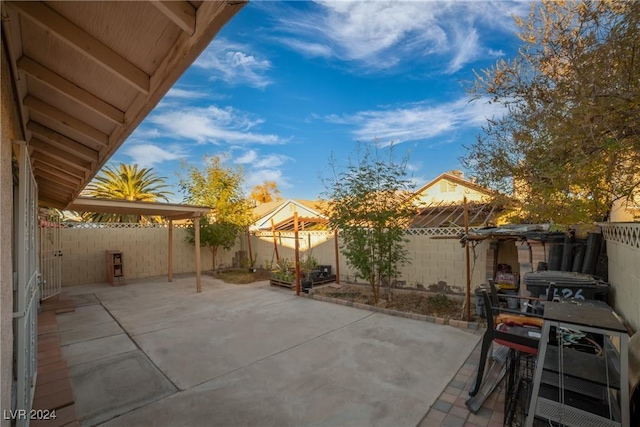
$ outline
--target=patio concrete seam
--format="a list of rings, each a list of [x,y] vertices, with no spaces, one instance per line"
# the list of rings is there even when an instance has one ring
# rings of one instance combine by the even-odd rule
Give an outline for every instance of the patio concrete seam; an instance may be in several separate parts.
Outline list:
[[[124,332],[129,339],[133,342],[136,347],[144,356],[169,382],[176,390],[181,390],[161,368],[155,364],[155,363],[146,353],[140,346],[134,338],[112,314],[106,306],[102,302],[100,298],[96,295],[100,305],[118,325]]]
[[[269,355],[236,368],[212,378],[206,380],[200,383],[193,385],[190,389],[195,388],[212,381],[215,381],[223,377],[260,362],[276,356],[293,349],[303,345],[337,331],[352,325],[363,320],[377,313],[370,313],[370,314],[343,325],[339,327],[317,336],[296,344],[290,347],[281,350],[275,353]],[[181,391],[183,389],[177,388]]]

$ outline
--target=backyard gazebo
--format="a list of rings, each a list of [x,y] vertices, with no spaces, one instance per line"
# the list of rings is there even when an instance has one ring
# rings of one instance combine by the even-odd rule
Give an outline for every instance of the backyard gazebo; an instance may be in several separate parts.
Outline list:
[[[69,206],[69,209],[80,212],[88,212],[122,214],[156,216],[160,216],[168,220],[168,280],[170,283],[173,279],[173,220],[193,219],[195,234],[195,254],[196,286],[197,292],[201,292],[200,240],[200,234],[199,219],[207,214],[211,211],[211,207],[180,204],[174,204],[121,200],[79,197]]]

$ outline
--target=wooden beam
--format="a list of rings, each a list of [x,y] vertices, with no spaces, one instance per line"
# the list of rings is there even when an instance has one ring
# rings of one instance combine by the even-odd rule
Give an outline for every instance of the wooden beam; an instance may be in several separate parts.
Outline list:
[[[46,172],[60,179],[66,180],[72,182],[77,182],[78,186],[83,180],[85,176],[78,176],[71,173],[67,170],[62,170],[49,165],[38,160],[33,161],[33,169],[41,171]]]
[[[334,243],[335,255],[335,259],[336,267],[335,265],[336,284],[340,284],[340,279],[339,258],[339,250],[338,233],[338,229],[337,227],[334,231]]]
[[[193,220],[194,226],[195,253],[196,283],[196,287],[197,293],[201,293],[201,270],[200,247],[200,218],[196,216]]]
[[[42,184],[49,185],[53,189],[60,189],[64,193],[68,192],[72,193],[78,190],[78,186],[73,184],[63,183],[62,181],[49,178],[45,176],[41,174],[35,174],[37,177],[37,182],[40,187]]]
[[[295,255],[295,260],[296,282],[296,294],[299,295],[300,293],[300,269],[299,246],[299,241],[298,236],[299,238],[298,225],[298,214],[296,210],[294,213],[294,221]]]
[[[49,144],[39,140],[37,138],[33,138],[29,141],[29,145],[35,149],[35,151],[46,155],[58,161],[76,168],[86,172],[91,172],[91,164],[75,156],[64,150],[59,149]],[[41,157],[36,157],[36,159],[41,159]],[[43,161],[47,162],[44,158]]]
[[[73,195],[73,191],[64,191],[63,189],[52,186],[48,183],[40,183],[39,186],[39,192],[49,196],[56,197],[61,200],[71,200]]]
[[[195,31],[196,19],[196,10],[186,1],[165,1],[151,0],[151,2],[157,9],[189,35],[193,35]]]
[[[150,86],[150,76],[87,32],[57,12],[41,2],[28,2],[16,1],[10,3],[22,16],[29,19],[40,26],[63,42],[67,44],[83,55],[109,71],[144,94],[148,94]]]
[[[31,152],[30,155],[33,161],[35,166],[44,170],[50,168],[68,175],[79,178],[84,181],[86,177],[86,173],[79,169],[71,167],[64,163],[59,162],[55,159],[40,152]],[[33,151],[33,146],[28,148]],[[51,172],[55,173],[54,171]]]
[[[37,112],[46,116],[70,129],[78,132],[95,142],[93,149],[97,151],[108,145],[108,136],[97,129],[82,121],[66,113],[43,101],[28,94],[23,101],[24,105]]]
[[[276,258],[276,262],[279,263],[279,254],[277,241],[276,237],[275,226],[273,218],[270,219],[274,246]]]
[[[18,60],[17,65],[19,70],[38,80],[49,87],[88,108],[113,123],[120,126],[124,124],[124,112],[69,81],[28,57],[24,56]]]
[[[463,199],[464,220],[465,234],[465,247],[466,269],[466,321],[471,321],[470,307],[471,279],[469,241],[467,237],[469,234],[469,214],[467,200],[466,195]],[[490,315],[488,311],[486,315]]]
[[[89,162],[98,162],[98,152],[80,143],[42,125],[32,121],[27,122],[27,129],[35,135],[37,135],[43,139],[52,146],[56,147]]]
[[[60,173],[59,174],[51,173],[34,167],[34,175],[51,180],[53,182],[58,182],[62,185],[65,185],[76,190],[77,190],[81,183],[79,179],[76,180],[74,177],[65,176]]]
[[[49,207],[61,209],[65,209],[68,204],[67,202],[62,200],[58,200],[53,197],[44,196],[39,194],[38,199],[38,201],[43,203],[44,205]]]
[[[173,282],[173,220],[169,220],[168,225],[168,282]]]

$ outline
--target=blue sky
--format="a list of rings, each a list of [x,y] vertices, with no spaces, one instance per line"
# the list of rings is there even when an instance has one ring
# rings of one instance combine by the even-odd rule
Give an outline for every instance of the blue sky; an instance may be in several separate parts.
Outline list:
[[[293,2],[252,1],[225,26],[206,50],[119,150],[112,160],[152,167],[174,187],[173,202],[183,200],[177,185],[181,159],[201,167],[204,155],[226,154],[228,165],[243,165],[248,189],[265,180],[276,181],[284,198],[316,199],[323,189],[319,176],[325,171],[330,153],[346,161],[358,141],[371,144],[376,138],[381,145],[394,141],[398,156],[410,152],[410,170],[418,186],[449,170],[461,168],[459,158],[464,152],[463,144],[472,143],[486,119],[501,112],[481,100],[470,104],[461,82],[473,80],[473,71],[489,67],[498,60],[513,57],[519,45],[512,15],[526,16],[530,3],[500,1],[324,2],[297,1]]]

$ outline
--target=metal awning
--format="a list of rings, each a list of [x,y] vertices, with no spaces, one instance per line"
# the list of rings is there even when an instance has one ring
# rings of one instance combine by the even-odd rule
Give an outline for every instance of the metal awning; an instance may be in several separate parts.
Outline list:
[[[2,1],[2,30],[16,93],[24,138],[27,142],[39,190],[39,201],[46,206],[67,209],[88,183],[208,45],[219,31],[247,2],[233,1]]]

